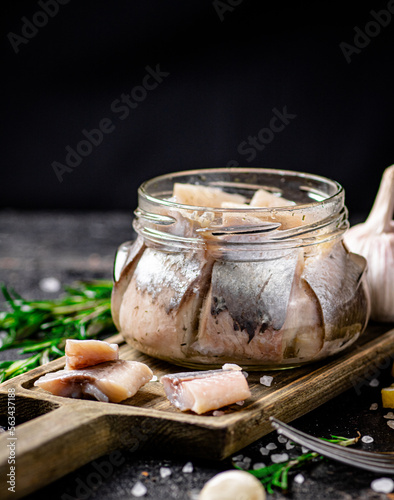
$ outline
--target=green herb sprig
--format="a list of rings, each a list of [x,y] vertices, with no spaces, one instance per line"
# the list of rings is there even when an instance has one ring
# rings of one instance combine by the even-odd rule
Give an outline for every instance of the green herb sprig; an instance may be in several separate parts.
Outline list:
[[[65,342],[67,338],[80,339],[91,339],[105,333],[116,333],[111,314],[111,301],[112,281],[98,280],[86,282],[79,282],[73,287],[65,287],[65,296],[55,300],[28,301],[2,284],[1,289],[10,311],[0,312],[0,351],[12,348],[20,348],[20,353],[33,353],[27,359],[4,361],[0,362],[0,383],[56,358],[64,355]]]
[[[285,462],[277,463],[255,470],[248,470],[249,473],[260,479],[269,494],[273,494],[274,492],[273,488],[275,487],[287,492],[289,483],[289,473],[291,470],[299,468],[312,461],[317,461],[322,460],[326,457],[318,453],[314,452],[308,452],[300,455]],[[360,435],[354,438],[347,438],[340,436],[331,435],[331,439],[320,438],[326,441],[343,446],[349,446],[355,444],[360,439]],[[235,468],[242,470],[241,468],[233,464]]]

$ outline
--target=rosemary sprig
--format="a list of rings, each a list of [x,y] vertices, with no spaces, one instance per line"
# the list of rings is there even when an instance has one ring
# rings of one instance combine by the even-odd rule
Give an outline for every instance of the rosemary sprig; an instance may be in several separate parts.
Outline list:
[[[2,284],[1,289],[10,311],[0,312],[0,351],[12,348],[20,348],[20,353],[33,353],[27,359],[4,361],[0,362],[0,383],[56,358],[64,355],[65,342],[67,338],[81,339],[94,338],[103,333],[115,333],[116,329],[113,324],[111,314],[111,300],[112,282],[103,280],[80,282],[73,287],[65,287],[65,296],[55,300],[28,301]]]
[[[312,460],[316,461],[323,460],[324,456],[315,452],[308,452],[300,455],[285,462],[277,463],[259,469],[246,471],[260,479],[269,494],[273,494],[274,492],[273,488],[275,487],[284,491],[288,491],[289,477],[289,472],[293,469],[301,468],[305,464],[311,462]],[[360,439],[360,435],[354,438],[347,438],[340,436],[331,435],[331,439],[319,438],[326,441],[343,446],[349,446],[355,444]],[[235,468],[242,470],[241,468],[233,464]]]

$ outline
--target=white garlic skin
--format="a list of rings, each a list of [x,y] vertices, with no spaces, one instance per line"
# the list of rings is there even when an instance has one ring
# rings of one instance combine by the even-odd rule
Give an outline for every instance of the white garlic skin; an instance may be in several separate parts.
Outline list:
[[[218,474],[208,481],[200,492],[199,500],[265,500],[266,496],[265,491],[260,481],[254,476],[246,471],[234,470],[230,470]]]
[[[393,219],[394,205],[394,164],[384,171],[378,192],[371,211],[366,221],[351,228],[345,236],[344,240],[351,251],[360,254],[366,258],[368,266],[366,276],[371,299],[371,318],[378,321],[387,322],[394,322],[394,223]]]
[[[358,224],[350,229],[345,236],[345,243],[352,252],[357,253],[363,256],[367,259],[368,266],[366,276],[371,299],[371,319],[383,322],[394,322],[394,233],[371,234],[369,227],[364,224]]]

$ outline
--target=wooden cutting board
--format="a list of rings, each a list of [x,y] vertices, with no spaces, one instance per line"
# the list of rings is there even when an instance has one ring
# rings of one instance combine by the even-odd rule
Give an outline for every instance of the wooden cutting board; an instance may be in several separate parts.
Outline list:
[[[262,372],[250,372],[248,380],[252,395],[242,406],[235,404],[225,408],[222,416],[183,413],[170,405],[159,382],[150,382],[133,397],[119,404],[57,397],[35,387],[33,382],[41,376],[64,367],[64,357],[17,377],[0,385],[0,414],[3,420],[1,424],[7,427],[8,402],[8,394],[15,394],[15,414],[17,424],[14,437],[7,431],[0,436],[0,483],[2,487],[2,498],[19,498],[34,491],[112,450],[119,448],[127,448],[133,451],[149,446],[166,449],[191,457],[196,456],[219,460],[227,457],[271,431],[270,416],[274,416],[285,422],[289,422],[305,414],[349,388],[358,391],[382,370],[390,366],[394,357],[394,331],[380,325],[370,325],[359,341],[346,352],[316,364],[289,370],[263,372],[274,377],[270,388],[259,383]],[[148,357],[125,344],[120,335],[110,339],[121,344],[120,355],[121,359],[136,360],[147,363],[158,378],[164,374],[185,371],[168,363]],[[6,445],[16,442],[17,492],[4,491],[10,467],[8,461],[11,449]]]

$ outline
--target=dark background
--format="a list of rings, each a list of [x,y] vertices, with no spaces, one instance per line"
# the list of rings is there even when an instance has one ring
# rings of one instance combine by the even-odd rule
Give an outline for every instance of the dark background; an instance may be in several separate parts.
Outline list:
[[[222,14],[221,20],[213,1],[196,0],[146,1],[70,1],[25,44],[20,44],[16,55],[7,36],[11,32],[21,36],[23,15],[30,20],[41,8],[37,1],[2,1],[1,27],[3,60],[2,64],[1,207],[15,209],[135,209],[137,202],[137,188],[143,180],[171,171],[222,166],[233,160],[241,166],[280,168],[318,173],[338,180],[346,189],[350,213],[367,214],[374,199],[382,171],[394,161],[392,118],[394,107],[393,85],[394,19],[347,63],[340,42],[354,44],[355,26],[363,30],[372,17],[370,11],[386,8],[388,2],[349,3],[297,2],[289,6],[246,0]],[[67,144],[73,148],[83,139],[82,130],[96,128],[102,118],[110,118],[116,128],[71,172],[65,173],[60,183],[51,165],[55,161],[64,163]],[[155,67],[170,74],[123,121],[111,109],[111,103],[143,81],[146,66]],[[282,109],[298,116],[251,161],[237,151],[239,144],[269,124],[273,108]]]

